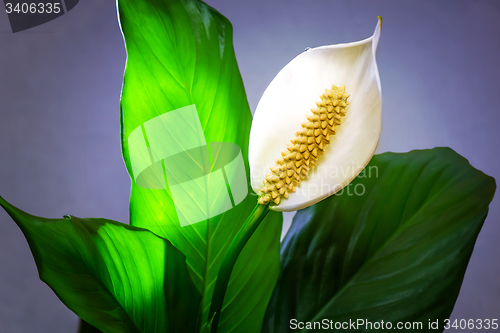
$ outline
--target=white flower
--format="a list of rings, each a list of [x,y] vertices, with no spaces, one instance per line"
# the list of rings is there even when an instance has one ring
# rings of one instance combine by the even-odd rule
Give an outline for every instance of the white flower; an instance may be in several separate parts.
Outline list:
[[[271,209],[278,211],[293,211],[312,205],[333,194],[349,184],[367,165],[375,152],[381,132],[381,113],[382,109],[381,88],[375,55],[381,31],[380,17],[374,35],[364,40],[352,43],[324,46],[310,49],[297,56],[279,72],[264,93],[256,109],[250,134],[249,157],[252,188],[261,196],[260,203],[271,202]]]

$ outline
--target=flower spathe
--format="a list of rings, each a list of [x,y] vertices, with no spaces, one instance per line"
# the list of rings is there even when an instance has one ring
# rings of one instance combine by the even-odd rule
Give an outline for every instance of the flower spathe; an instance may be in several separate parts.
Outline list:
[[[267,199],[271,199],[271,209],[278,211],[292,211],[304,208],[316,203],[340,190],[351,182],[369,162],[377,146],[381,131],[381,117],[382,107],[381,88],[375,55],[381,31],[380,18],[373,35],[365,40],[351,43],[317,47],[303,52],[284,67],[273,80],[262,96],[255,113],[250,134],[249,157],[252,189],[262,198],[268,193]],[[344,107],[340,113],[337,106],[337,122],[333,126],[328,125],[319,118],[328,121],[335,113],[334,108],[324,101],[336,86],[345,89]],[[294,165],[292,170],[303,178],[292,181],[284,178],[280,185],[276,175],[291,173],[290,155],[293,163],[299,165],[295,159],[295,153],[302,162],[307,162],[307,167],[301,162],[297,169]],[[312,138],[323,142],[319,156],[313,156],[313,147],[299,154],[300,142],[311,142]],[[311,160],[304,161],[303,153],[312,156]],[[321,140],[311,135],[315,130]],[[317,120],[316,129],[310,125]],[[273,191],[262,192],[272,187]],[[280,188],[285,184],[286,191]],[[275,199],[277,192],[280,198]],[[277,182],[272,181],[273,176]]]

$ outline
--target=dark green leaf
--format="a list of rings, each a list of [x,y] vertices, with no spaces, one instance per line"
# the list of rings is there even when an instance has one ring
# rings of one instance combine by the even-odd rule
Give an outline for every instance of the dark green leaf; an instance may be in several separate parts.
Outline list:
[[[130,154],[129,137],[132,132],[148,121],[163,114],[186,106],[195,105],[201,124],[206,142],[226,142],[237,144],[241,150],[248,178],[248,141],[251,122],[251,115],[232,46],[232,28],[230,22],[219,13],[202,2],[194,0],[119,0],[118,4],[121,25],[127,50],[127,61],[121,103],[123,156],[132,179],[130,219],[132,225],[145,228],[166,239],[185,254],[192,278],[203,297],[201,314],[202,322],[206,323],[216,276],[225,253],[232,239],[256,204],[256,197],[249,196],[234,208],[202,222],[182,227],[179,222],[170,190],[150,189],[139,186],[134,176]],[[279,241],[282,217],[280,213],[272,213],[266,218],[244,250],[235,267],[225,300],[227,307],[222,311],[219,332],[260,332],[266,306],[279,273]],[[159,164],[161,184],[166,183]],[[175,138],[170,142],[163,142],[166,146],[174,144]],[[168,163],[164,162],[164,168],[168,170]]]
[[[403,154],[387,153],[374,157],[363,173],[339,195],[335,195],[313,206],[298,212],[282,247],[282,271],[266,315],[264,332],[290,332],[290,319],[306,322],[316,322],[326,319],[336,322],[363,319],[373,322],[384,320],[395,323],[412,321],[422,322],[424,331],[436,331],[428,328],[428,320],[440,319],[440,327],[453,309],[476,238],[485,219],[496,188],[494,179],[471,167],[468,161],[448,148],[437,148],[432,150],[414,151]],[[365,326],[358,331],[369,331]]]
[[[23,232],[29,244],[39,272],[40,278],[49,285],[66,306],[91,325],[106,333],[118,333],[129,332],[137,333],[194,332],[200,296],[189,276],[184,256],[167,241],[146,230],[103,219],[83,219],[69,216],[63,219],[46,219],[30,215],[10,205],[0,197],[0,204],[16,222]]]
[[[78,333],[102,333],[102,332],[86,322],[82,320],[80,320],[80,324]]]

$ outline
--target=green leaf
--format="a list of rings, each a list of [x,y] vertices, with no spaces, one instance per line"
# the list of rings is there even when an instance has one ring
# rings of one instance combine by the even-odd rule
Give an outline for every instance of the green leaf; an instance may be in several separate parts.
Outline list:
[[[102,332],[94,327],[83,320],[80,320],[80,324],[78,333],[102,333]]]
[[[29,244],[37,266],[41,280],[49,285],[65,305],[77,314],[80,318],[101,331],[108,333],[135,333],[194,332],[200,296],[189,276],[184,256],[167,241],[146,230],[103,219],[84,219],[68,216],[63,219],[46,219],[30,215],[12,206],[0,197],[0,204],[16,222],[23,232]],[[92,332],[91,327],[86,326],[87,332]]]
[[[306,322],[315,322],[326,319],[338,322],[361,319],[373,322],[384,320],[392,323],[413,321],[422,322],[423,331],[437,331],[428,328],[428,320],[440,320],[441,331],[444,319],[449,317],[459,292],[463,277],[478,234],[485,219],[496,188],[494,179],[475,169],[466,160],[449,148],[437,148],[400,154],[388,153],[375,156],[365,170],[343,192],[297,213],[291,228],[282,245],[282,270],[266,315],[264,332],[290,332],[290,319]],[[371,331],[364,326],[358,331]],[[304,328],[301,332],[312,331]]]
[[[170,189],[150,189],[139,186],[134,176],[129,143],[129,136],[144,123],[168,112],[195,104],[206,142],[227,142],[239,145],[243,157],[248,184],[249,173],[247,157],[251,115],[232,45],[232,28],[230,22],[218,12],[200,1],[190,0],[118,0],[120,20],[127,51],[127,59],[121,103],[122,139],[123,156],[132,180],[130,211],[130,225],[146,228],[158,235],[167,239],[186,256],[189,269],[196,286],[202,294],[201,322],[206,324],[217,273],[229,244],[256,204],[256,197],[250,195],[235,207],[205,221],[182,227],[179,222]],[[225,304],[219,325],[219,332],[260,332],[266,307],[279,273],[279,242],[282,218],[281,213],[271,213],[265,220],[244,249],[236,264],[225,300]],[[165,177],[161,170],[162,165],[158,164],[158,178],[164,185]],[[163,143],[166,148],[175,143],[176,137]],[[163,161],[163,169],[169,169],[168,163]]]

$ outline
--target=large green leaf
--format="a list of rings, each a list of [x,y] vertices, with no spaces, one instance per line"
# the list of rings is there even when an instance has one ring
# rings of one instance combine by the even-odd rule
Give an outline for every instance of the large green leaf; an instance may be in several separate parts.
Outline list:
[[[41,280],[47,283],[62,301],[67,306],[86,322],[106,333],[137,333],[194,332],[200,296],[189,275],[184,256],[167,241],[146,230],[103,219],[83,219],[69,216],[63,219],[46,219],[30,215],[10,205],[0,197],[0,204],[18,224],[27,239],[35,260]],[[91,326],[84,324],[82,332],[94,332]]]
[[[206,142],[229,142],[240,146],[248,177],[248,141],[251,122],[251,115],[232,46],[232,28],[230,22],[219,13],[202,2],[194,0],[119,0],[118,5],[121,25],[127,50],[127,59],[121,103],[122,137],[123,156],[132,179],[130,221],[132,225],[146,228],[167,239],[185,254],[193,281],[203,296],[201,316],[202,322],[206,322],[216,276],[225,253],[231,241],[256,203],[256,197],[250,195],[233,209],[202,222],[182,227],[179,223],[170,190],[140,188],[134,178],[128,139],[131,133],[148,121],[165,113],[195,104]],[[235,267],[225,300],[225,306],[221,316],[219,332],[260,332],[266,306],[279,273],[279,241],[281,226],[281,213],[272,213],[267,217],[243,251]],[[169,142],[164,142],[165,147],[174,142]],[[164,169],[169,167],[165,161]]]
[[[290,332],[290,319],[306,322],[316,322],[326,319],[341,323],[359,319],[371,321],[400,322],[423,322],[423,331],[437,331],[428,328],[428,320],[440,319],[440,328],[452,311],[476,238],[485,219],[496,188],[494,179],[473,168],[465,159],[448,148],[437,148],[432,150],[414,151],[403,154],[386,153],[374,157],[363,173],[343,192],[297,213],[282,247],[282,271],[267,312],[264,332]],[[369,331],[365,326],[357,331]],[[351,331],[349,327],[340,331]],[[311,331],[303,328],[301,332]]]

